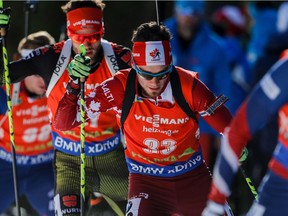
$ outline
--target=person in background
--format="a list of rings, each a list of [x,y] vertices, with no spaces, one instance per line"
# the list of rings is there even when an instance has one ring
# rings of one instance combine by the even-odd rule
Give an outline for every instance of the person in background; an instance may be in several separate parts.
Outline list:
[[[163,25],[152,21],[140,25],[133,33],[132,40],[133,44],[132,55],[133,69],[122,70],[116,73],[114,77],[107,80],[97,87],[85,98],[86,116],[88,122],[92,120],[108,110],[113,110],[119,119],[118,123],[121,124],[126,142],[125,156],[130,173],[129,180],[129,197],[126,215],[184,215],[199,216],[206,203],[211,181],[211,176],[208,168],[204,163],[199,141],[201,134],[199,130],[198,120],[201,115],[205,121],[209,122],[214,129],[221,133],[231,120],[231,114],[224,105],[227,98],[223,95],[217,98],[204,83],[197,78],[197,73],[175,66],[172,61],[172,50],[170,45],[171,35],[168,29]],[[60,130],[70,130],[80,124],[79,113],[79,94],[74,94],[71,90],[67,90],[58,106],[55,117],[54,126]],[[76,55],[69,65],[70,85],[75,91],[81,87],[74,82],[81,77],[90,77],[90,66],[87,62],[88,56]],[[183,102],[191,112],[184,111]],[[177,95],[181,90],[183,98]]]
[[[17,175],[17,181],[19,196],[25,195],[30,204],[39,215],[54,215],[54,207],[53,202],[54,192],[54,176],[52,163],[53,159],[53,149],[51,133],[51,128],[49,120],[45,85],[44,81],[39,75],[32,75],[27,77],[21,82],[13,84],[11,91],[13,106],[12,110],[14,129]],[[1,105],[0,112],[0,165],[1,169],[0,176],[0,214],[4,212],[15,200],[14,186],[13,181],[12,157],[11,150],[10,135],[7,106],[6,91],[4,87],[0,87],[0,101]],[[47,31],[40,31],[31,34],[21,40],[18,46],[18,53],[16,59],[27,57],[33,50],[41,46],[50,45],[56,42],[54,39]]]
[[[229,61],[229,67],[231,75],[231,94],[233,99],[235,104],[237,109],[250,91],[251,79],[251,73],[250,66],[248,62],[247,55],[243,43],[244,38],[246,35],[246,28],[247,22],[246,17],[243,11],[239,6],[229,5],[225,5],[215,10],[211,17],[212,28],[224,41],[227,54]]]
[[[224,215],[224,205],[227,197],[231,194],[231,188],[233,184],[234,177],[238,170],[239,163],[238,158],[245,146],[262,127],[266,125],[275,114],[278,113],[279,122],[278,141],[268,165],[268,169],[264,178],[258,188],[259,192],[259,199],[255,201],[247,215],[267,216],[276,215],[286,215],[288,210],[287,202],[288,194],[288,173],[287,148],[288,144],[287,137],[287,121],[288,115],[287,106],[288,102],[287,83],[288,57],[288,52],[285,52],[281,59],[277,61],[257,84],[242,104],[230,124],[225,130],[219,154],[215,166],[213,176],[213,184],[209,196],[209,200],[202,216],[213,216]]]
[[[252,76],[250,66],[248,62],[245,44],[247,43],[247,35],[248,37],[247,27],[249,19],[246,17],[248,16],[246,3],[236,4],[233,1],[233,5],[227,2],[224,5],[216,8],[210,17],[212,28],[224,41],[227,54],[229,61],[230,74],[232,83],[231,84],[231,94],[236,108],[238,108],[251,90],[251,78]],[[239,215],[243,212],[246,212],[252,202],[248,203],[247,200],[249,198],[253,199],[253,196],[249,196],[251,191],[247,190],[247,194],[245,194],[245,189],[248,189],[245,184],[243,189],[243,178],[240,174],[236,180],[234,186],[236,188],[233,193],[229,198],[229,202],[233,208],[234,215]],[[247,160],[243,166],[250,165]],[[251,152],[249,150],[249,157],[251,156]],[[245,168],[246,172],[249,169]]]
[[[197,71],[202,81],[217,95],[221,93],[225,94],[229,99],[227,106],[232,113],[233,114],[236,109],[234,102],[235,99],[231,96],[231,79],[229,67],[229,61],[226,53],[224,41],[214,33],[204,18],[205,8],[205,1],[200,0],[192,1],[176,0],[174,7],[174,15],[163,22],[169,29],[172,35],[171,44],[173,52],[173,60],[174,64],[189,70]],[[214,162],[215,152],[217,151],[220,140],[219,134],[214,130],[204,121],[200,118],[200,128],[202,136],[200,141],[206,163],[212,166]]]
[[[264,47],[271,35],[277,32],[277,26],[278,6],[279,2],[268,0],[266,1],[250,1],[248,4],[249,13],[252,19],[252,21],[250,29],[251,33],[250,34],[250,38],[247,47],[247,51],[248,61],[252,70],[253,70],[254,65],[257,60],[263,53]]]
[[[249,150],[249,156],[247,160],[247,165],[249,164],[246,169],[247,174],[251,177],[255,186],[258,186],[267,171],[267,166],[273,154],[273,150],[277,144],[278,132],[279,131],[278,124],[278,115],[276,112],[263,127],[255,133],[253,137],[249,142],[248,148]],[[288,47],[288,25],[285,29],[285,20],[288,20],[288,13],[283,14],[281,13],[285,13],[279,7],[279,13],[282,14],[278,17],[278,32],[271,35],[268,39],[265,45],[262,53],[257,60],[254,65],[252,72],[252,88],[256,85],[272,66],[275,63],[282,57],[283,53]],[[286,2],[283,2],[283,8]]]
[[[37,74],[44,78],[45,83],[47,100],[52,126],[52,140],[55,151],[54,163],[56,180],[54,198],[56,216],[67,215],[72,216],[81,214],[80,201],[80,127],[77,127],[65,132],[58,130],[53,126],[55,112],[58,104],[67,87],[75,94],[79,94],[80,90],[75,91],[71,88],[67,68],[68,64],[76,55],[80,53],[80,45],[83,44],[86,51],[86,55],[90,57],[91,74],[85,82],[85,94],[88,96],[93,88],[114,75],[114,73],[120,69],[129,68],[130,64],[131,53],[129,49],[120,45],[113,43],[103,39],[104,32],[103,11],[106,5],[100,0],[83,1],[77,0],[71,0],[62,6],[62,10],[66,14],[67,24],[67,35],[69,39],[52,45],[48,47],[41,48],[31,53],[28,58],[15,62],[9,63],[10,78],[12,82],[18,81],[31,74]],[[124,150],[121,139],[121,133],[114,112],[111,110],[100,115],[92,121],[85,125],[85,150],[86,158],[85,173],[86,181],[85,200],[89,206],[89,199],[94,192],[106,195],[116,202],[123,212],[126,207],[128,191],[128,171],[125,159]],[[111,210],[111,214],[116,214]]]
[[[278,32],[286,32],[288,28],[288,1],[283,1],[279,6],[277,16],[277,28]]]

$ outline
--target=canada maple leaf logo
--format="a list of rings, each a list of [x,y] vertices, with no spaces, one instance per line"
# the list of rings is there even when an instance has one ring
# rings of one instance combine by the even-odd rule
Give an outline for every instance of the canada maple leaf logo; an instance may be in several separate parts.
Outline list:
[[[152,58],[154,59],[158,58],[156,59],[160,59],[160,56],[161,54],[158,48],[156,48],[151,52],[149,53]]]

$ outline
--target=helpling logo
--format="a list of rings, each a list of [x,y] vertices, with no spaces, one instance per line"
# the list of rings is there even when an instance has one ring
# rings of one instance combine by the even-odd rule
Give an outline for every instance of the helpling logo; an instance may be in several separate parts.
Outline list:
[[[161,57],[161,54],[158,48],[156,48],[151,52],[149,54],[152,58],[151,62],[152,61],[159,61]]]

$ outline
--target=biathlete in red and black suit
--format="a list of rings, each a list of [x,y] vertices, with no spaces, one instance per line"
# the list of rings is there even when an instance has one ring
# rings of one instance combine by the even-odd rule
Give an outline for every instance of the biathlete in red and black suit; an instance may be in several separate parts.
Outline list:
[[[132,91],[132,88],[126,89],[127,81],[132,73],[136,73],[133,82],[136,91],[133,97],[133,102],[123,128],[126,144],[125,155],[130,174],[129,181],[129,199],[125,215],[186,215],[199,216],[206,205],[207,197],[210,188],[211,178],[210,172],[204,162],[199,142],[200,134],[198,120],[189,117],[174,99],[170,76],[174,73],[178,73],[180,81],[179,85],[190,108],[198,119],[200,115],[216,130],[221,133],[230,121],[231,117],[230,113],[224,105],[225,97],[216,97],[197,77],[197,73],[185,70],[172,64],[170,41],[171,36],[167,28],[154,22],[141,24],[134,33],[132,40],[133,44],[133,69],[120,70],[116,75],[95,88],[85,99],[86,105],[86,116],[90,121],[109,110],[113,110],[119,118],[123,113],[123,100],[127,92]],[[80,124],[79,111],[79,96],[67,91],[59,104],[54,121],[55,127],[61,130],[68,130]],[[85,75],[90,77],[89,72],[82,70],[78,74],[77,69],[83,64],[84,69],[87,65],[78,55],[71,63],[71,73],[79,77]],[[80,88],[72,80],[74,89]]]
[[[60,131],[55,128],[53,123],[57,106],[67,87],[70,88],[67,66],[76,54],[80,53],[79,47],[82,43],[86,50],[86,54],[90,59],[90,75],[85,82],[85,94],[89,95],[93,89],[105,80],[111,77],[120,69],[130,68],[131,51],[127,48],[117,44],[108,41],[102,38],[104,33],[103,12],[105,5],[101,0],[83,1],[75,1],[73,0],[62,6],[62,10],[66,13],[67,21],[67,34],[69,39],[50,46],[43,47],[34,51],[26,58],[19,61],[9,63],[9,67],[11,82],[15,82],[20,80],[29,75],[37,74],[44,78],[47,87],[46,96],[52,124],[52,140],[55,151],[55,172],[56,176],[55,195],[55,209],[58,216],[63,215],[80,215],[80,127],[76,127],[68,131]],[[86,162],[85,171],[86,181],[86,199],[87,201],[93,192],[99,192],[104,194],[111,198],[118,203],[123,212],[126,208],[128,189],[128,169],[125,161],[124,150],[121,140],[121,134],[114,112],[111,110],[100,115],[85,125],[85,146]],[[81,90],[73,92],[79,94]]]

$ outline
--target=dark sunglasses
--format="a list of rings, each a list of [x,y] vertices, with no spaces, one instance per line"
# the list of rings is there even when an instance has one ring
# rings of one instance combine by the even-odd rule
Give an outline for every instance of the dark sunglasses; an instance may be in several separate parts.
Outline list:
[[[152,73],[145,71],[141,70],[135,63],[134,65],[135,69],[137,73],[138,74],[142,77],[147,80],[151,80],[155,77],[157,80],[161,80],[167,78],[172,71],[173,67],[172,68],[172,63],[167,70],[156,73]]]
[[[84,43],[85,39],[88,43],[94,43],[98,42],[101,38],[101,33],[97,32],[98,33],[86,34],[72,34],[71,32],[70,36],[71,40],[75,42],[80,44]]]

